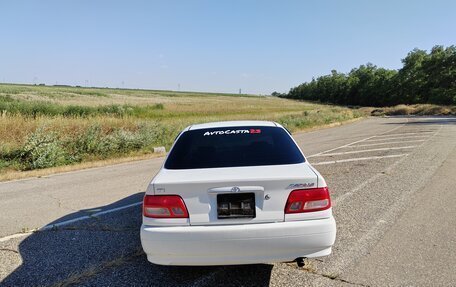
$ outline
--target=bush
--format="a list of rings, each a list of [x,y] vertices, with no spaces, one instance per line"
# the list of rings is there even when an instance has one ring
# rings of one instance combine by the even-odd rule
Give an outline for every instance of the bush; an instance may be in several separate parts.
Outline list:
[[[65,152],[61,145],[61,143],[56,134],[52,132],[48,132],[43,128],[39,128],[26,139],[26,142],[21,151],[20,156],[20,160],[24,170],[28,170],[51,167],[61,165],[66,163]]]
[[[157,124],[151,125],[141,124],[135,132],[127,130],[121,129],[115,131],[104,139],[104,145],[106,152],[117,153],[124,153],[132,151],[144,149],[145,150],[152,149],[153,145],[157,143],[162,140],[161,136],[165,130],[164,128]]]
[[[95,155],[99,157],[105,158],[115,154],[143,150],[151,150],[155,144],[159,143],[163,138],[160,137],[164,135],[165,130],[161,125],[155,124],[141,123],[137,125],[136,130],[118,129],[110,131],[103,131],[103,129],[98,123],[91,126],[84,132],[77,136],[76,140],[72,139],[66,144],[75,162],[76,161],[80,161],[85,156],[91,156]]]
[[[71,139],[67,144],[72,151],[72,155],[74,156],[76,160],[80,160],[82,155],[84,154],[99,153],[101,149],[100,148],[100,143],[102,136],[102,130],[100,125],[96,124],[91,126],[83,133],[76,136],[76,139]]]
[[[155,144],[159,144],[163,140],[162,136],[167,136],[167,130],[160,125],[156,124],[150,124],[145,122],[137,125],[136,129],[132,130],[124,129],[104,130],[100,124],[94,124],[74,138],[60,139],[55,132],[49,132],[43,127],[39,128],[26,139],[25,143],[19,150],[12,152],[1,152],[0,160],[11,161],[18,161],[22,170],[28,170],[52,167],[82,161],[88,158],[109,158],[116,154],[126,154],[130,152],[152,150]]]
[[[106,149],[107,152],[116,153],[125,153],[130,151],[137,150],[141,149],[145,144],[142,140],[140,134],[132,132],[127,130],[119,129],[112,134],[106,137],[105,142],[109,144]]]

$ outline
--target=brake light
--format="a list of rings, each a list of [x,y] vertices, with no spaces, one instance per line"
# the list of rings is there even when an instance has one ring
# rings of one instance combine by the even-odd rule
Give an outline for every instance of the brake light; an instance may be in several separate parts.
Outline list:
[[[143,214],[145,217],[158,218],[189,218],[187,209],[183,200],[180,196],[176,195],[162,195],[158,196],[150,195],[145,195],[143,202]]]
[[[331,207],[330,195],[327,187],[322,188],[306,189],[292,191],[289,196],[286,204],[285,211],[286,214],[319,211],[327,209]]]

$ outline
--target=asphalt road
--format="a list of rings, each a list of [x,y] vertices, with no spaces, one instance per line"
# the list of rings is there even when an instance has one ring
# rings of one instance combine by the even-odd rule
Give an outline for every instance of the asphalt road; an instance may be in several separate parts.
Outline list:
[[[63,286],[71,284],[89,286],[217,286],[328,286],[332,285],[393,286],[452,286],[456,280],[456,172],[456,119],[443,117],[413,118],[396,118],[371,118],[343,126],[294,135],[309,160],[325,177],[332,193],[334,212],[338,226],[337,240],[331,256],[307,261],[305,268],[299,268],[294,264],[282,263],[224,267],[166,267],[149,264],[141,251],[138,232],[141,221],[139,202],[149,181],[162,163],[162,158],[61,174],[46,177],[0,183],[0,286]],[[40,232],[27,232],[44,227]]]

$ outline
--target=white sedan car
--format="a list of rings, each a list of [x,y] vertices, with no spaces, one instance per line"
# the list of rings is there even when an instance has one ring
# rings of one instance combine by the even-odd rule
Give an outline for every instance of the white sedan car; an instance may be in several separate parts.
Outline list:
[[[202,124],[190,126],[183,130],[177,138],[163,166],[147,188],[143,204],[143,221],[140,234],[143,248],[150,262],[162,265],[225,265],[296,261],[301,264],[303,259],[329,255],[336,236],[336,224],[332,214],[330,196],[325,180],[307,161],[288,131],[278,123],[262,121],[234,121]]]

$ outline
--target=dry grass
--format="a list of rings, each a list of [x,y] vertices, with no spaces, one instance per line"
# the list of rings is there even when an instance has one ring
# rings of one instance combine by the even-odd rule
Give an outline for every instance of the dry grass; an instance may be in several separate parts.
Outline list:
[[[0,111],[0,178],[4,180],[28,176],[38,176],[50,172],[28,172],[21,176],[22,170],[32,169],[38,166],[23,160],[35,160],[23,156],[24,147],[31,142],[30,136],[37,132],[53,134],[52,138],[60,142],[48,152],[57,152],[64,155],[54,156],[55,163],[51,160],[38,167],[50,167],[63,172],[66,168],[52,167],[58,165],[76,163],[70,170],[91,166],[98,160],[105,164],[114,158],[130,158],[152,153],[153,146],[164,146],[169,148],[178,132],[188,125],[205,122],[229,120],[272,120],[283,124],[291,131],[303,130],[354,119],[361,116],[358,110],[265,96],[195,93],[182,93],[165,91],[74,88],[64,87],[47,87],[16,85],[0,85],[0,99],[4,101],[6,108],[11,107],[8,103],[14,103],[18,109],[9,111]],[[93,114],[78,116],[59,113],[66,110],[58,107],[97,107],[114,104],[126,105],[134,112],[123,114],[104,114],[104,110],[96,110]],[[89,131],[96,127],[98,134],[94,144],[100,143],[100,147],[80,151],[75,143],[90,136]],[[121,141],[113,148],[109,144],[113,140]],[[55,108],[48,111],[53,114],[46,114],[48,105]],[[36,103],[39,114],[32,113]],[[28,109],[23,111],[21,104]],[[161,105],[158,109],[153,105]]]
[[[106,130],[110,130],[118,128],[130,129],[134,129],[138,120],[133,118],[96,117],[90,118],[69,118],[62,116],[51,117],[39,116],[34,118],[18,115],[13,115],[9,116],[0,117],[0,137],[2,144],[22,145],[26,137],[39,127],[46,127],[50,130],[57,131],[64,135],[73,136],[85,130],[90,126],[94,124],[98,124]]]
[[[427,104],[418,104],[416,105],[398,105],[393,107],[377,108],[360,108],[361,111],[374,116],[397,115],[417,115],[421,116],[426,115],[456,115],[456,106],[443,106]]]

